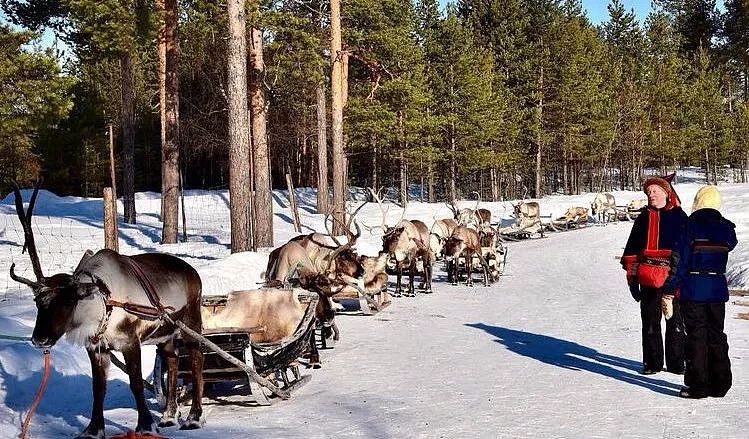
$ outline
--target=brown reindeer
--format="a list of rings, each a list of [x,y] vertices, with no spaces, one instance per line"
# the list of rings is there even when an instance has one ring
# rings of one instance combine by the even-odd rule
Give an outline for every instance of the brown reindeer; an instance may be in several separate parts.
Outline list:
[[[92,368],[93,402],[90,423],[79,436],[83,438],[104,438],[103,404],[106,391],[106,378],[112,350],[123,352],[132,391],[138,412],[137,433],[158,431],[144,397],[141,364],[141,344],[158,344],[167,355],[168,373],[167,404],[159,426],[175,425],[177,407],[176,400],[177,361],[173,341],[177,328],[172,322],[179,321],[197,332],[201,332],[201,281],[199,275],[189,264],[171,255],[154,253],[126,256],[107,249],[94,253],[87,251],[72,274],[59,273],[49,277],[44,276],[36,249],[31,223],[38,187],[37,183],[25,212],[18,186],[14,183],[16,210],[24,230],[25,242],[37,280],[33,281],[16,275],[12,263],[9,274],[13,279],[32,288],[38,311],[31,341],[38,348],[51,348],[65,333],[70,341],[86,347]],[[181,429],[194,429],[202,426],[202,371],[203,357],[196,340],[186,337],[194,385],[191,410]],[[161,318],[165,313],[170,318]]]
[[[355,219],[355,215],[365,204],[361,204],[350,216],[343,228],[347,235],[347,244],[341,244],[328,228],[328,215],[325,220],[327,235],[316,233],[300,236],[293,238],[283,245],[275,249],[270,253],[265,276],[266,281],[276,281],[285,282],[292,277],[313,279],[318,275],[325,277],[329,280],[328,296],[336,293],[346,285],[355,284],[360,280],[364,272],[358,257],[353,247],[362,233]],[[356,233],[351,233],[351,225],[352,221],[356,229]],[[332,245],[328,240],[332,240]]]
[[[380,296],[378,303],[382,306],[390,301],[387,292],[387,285],[388,277],[386,270],[389,257],[388,253],[381,251],[378,256],[370,256],[362,255],[358,257],[364,271],[363,280],[363,289],[365,294],[372,296]],[[346,285],[335,297],[341,297],[356,298],[360,293],[357,287]]]
[[[448,218],[450,219],[437,219],[430,230],[429,239],[429,246],[436,259],[442,259],[444,256],[444,247],[445,243],[450,236],[457,225],[457,223],[454,219]]]
[[[423,222],[416,220],[411,221],[403,219],[405,212],[405,208],[401,214],[401,218],[392,228],[387,225],[385,215],[387,211],[383,209],[382,199],[379,192],[375,192],[372,188],[368,188],[372,197],[377,202],[382,214],[381,225],[369,227],[370,231],[380,227],[383,231],[383,248],[382,253],[387,253],[395,266],[396,276],[396,289],[393,295],[398,296],[403,295],[402,283],[403,271],[408,269],[409,281],[407,295],[411,296],[415,295],[414,276],[417,272],[421,274],[422,281],[420,287],[424,289],[424,293],[431,293],[432,267],[435,257],[430,248],[430,231]]]
[[[350,216],[343,228],[348,238],[346,244],[341,244],[328,228],[328,215],[325,222],[328,235],[317,233],[295,237],[270,253],[265,276],[266,284],[270,286],[283,286],[292,280],[304,288],[321,294],[317,310],[318,321],[323,327],[323,340],[332,336],[334,340],[338,340],[339,332],[334,320],[334,314],[327,312],[328,308],[332,309],[331,297],[339,293],[348,286],[358,285],[364,275],[364,269],[353,247],[362,233],[354,217],[365,204],[361,204]],[[313,357],[310,362],[316,366],[320,363]],[[356,230],[355,234],[351,232],[352,221]],[[333,241],[334,245],[328,244],[328,239]],[[314,346],[314,333],[312,342]]]
[[[464,257],[467,276],[467,285],[472,287],[472,259],[475,254],[481,263],[484,273],[484,285],[488,287],[490,280],[490,275],[488,266],[483,256],[479,234],[474,230],[465,226],[458,226],[447,241],[445,247],[445,253],[448,264],[448,279],[453,285],[457,285],[459,281],[459,262],[461,257]]]

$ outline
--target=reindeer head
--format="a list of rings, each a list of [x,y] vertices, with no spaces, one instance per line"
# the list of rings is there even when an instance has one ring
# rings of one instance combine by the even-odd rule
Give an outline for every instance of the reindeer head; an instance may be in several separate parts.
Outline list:
[[[51,348],[65,334],[79,327],[83,321],[92,321],[87,318],[81,318],[83,313],[101,311],[103,307],[100,302],[96,303],[91,303],[92,309],[80,305],[94,298],[99,290],[97,285],[92,282],[80,282],[75,275],[60,273],[46,279],[45,287],[35,293],[34,300],[37,307],[37,316],[32,336],[32,342],[37,348]]]
[[[13,181],[16,211],[23,228],[25,241],[24,247],[28,252],[37,281],[33,281],[15,274],[15,262],[10,266],[10,277],[17,282],[27,285],[32,289],[38,312],[31,342],[37,347],[46,348],[53,346],[65,333],[76,326],[75,313],[79,301],[91,297],[94,292],[98,291],[97,285],[93,282],[84,282],[74,275],[63,273],[59,273],[49,277],[44,276],[36,249],[31,222],[35,203],[39,188],[39,181],[35,186],[27,211],[23,207],[23,202],[18,185]],[[78,266],[79,267],[93,254],[89,251],[84,256]]]
[[[410,239],[402,221],[395,226],[388,229],[382,237],[383,243],[383,251],[393,257],[398,263],[408,259],[410,247]]]
[[[350,214],[348,219],[342,227],[347,236],[347,240],[346,244],[341,244],[336,237],[332,234],[328,225],[328,219],[331,215],[327,215],[325,219],[325,226],[328,234],[338,247],[329,253],[326,257],[327,263],[327,268],[321,273],[330,280],[330,285],[328,290],[331,295],[337,292],[347,284],[356,284],[364,277],[364,269],[353,246],[361,235],[361,230],[355,217],[358,212],[367,202],[360,205],[354,212]],[[353,234],[351,228],[352,222],[356,230]],[[337,221],[334,217],[332,221]]]
[[[445,258],[448,260],[456,259],[461,254],[465,247],[465,243],[463,239],[459,236],[454,234],[448,238],[445,244],[444,249]]]

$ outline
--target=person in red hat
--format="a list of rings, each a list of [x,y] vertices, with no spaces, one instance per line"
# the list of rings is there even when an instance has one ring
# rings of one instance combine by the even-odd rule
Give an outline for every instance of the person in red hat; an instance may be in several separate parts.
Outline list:
[[[627,273],[627,280],[631,295],[640,305],[642,328],[643,366],[642,373],[647,375],[656,373],[662,370],[664,361],[664,343],[661,331],[661,322],[663,315],[663,304],[672,297],[673,292],[666,292],[665,300],[662,288],[669,275],[671,252],[677,244],[685,229],[687,216],[680,206],[680,200],[671,183],[675,174],[663,177],[650,177],[643,183],[643,189],[648,197],[648,204],[637,218],[633,226],[621,260],[622,265]],[[685,369],[684,357],[685,335],[683,322],[679,309],[678,301],[673,300],[673,315],[666,319],[665,344],[665,362],[667,371],[678,374],[683,374]]]

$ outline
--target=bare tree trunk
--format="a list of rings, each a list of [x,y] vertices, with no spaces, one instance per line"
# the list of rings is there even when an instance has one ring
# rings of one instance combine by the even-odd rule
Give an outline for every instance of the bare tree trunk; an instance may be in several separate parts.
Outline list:
[[[569,178],[568,161],[568,154],[565,146],[563,150],[562,167],[562,171],[563,176],[562,178],[563,192],[566,196],[570,194]]]
[[[318,152],[317,165],[318,169],[317,186],[317,213],[326,213],[329,211],[328,194],[328,174],[327,151],[327,130],[326,107],[326,99],[324,85],[321,83],[316,86],[317,108],[317,124]]]
[[[121,54],[122,97],[121,95],[122,117],[123,185],[122,192],[123,193],[124,215],[124,223],[135,224],[136,220],[134,177],[134,147],[135,139],[134,96],[134,77],[132,61],[132,52],[126,51]]]
[[[158,13],[162,15],[157,38],[158,64],[159,100],[160,120],[160,141],[162,166],[161,167],[161,205],[159,215],[159,220],[163,222],[164,208],[164,199],[163,195],[166,191],[165,184],[165,166],[163,165],[166,161],[165,155],[166,145],[166,129],[165,125],[166,121],[166,51],[166,35],[167,31],[166,27],[165,18],[166,13],[165,8],[165,0],[156,0],[155,6]]]
[[[427,170],[428,178],[427,182],[428,186],[428,193],[427,195],[429,203],[435,203],[435,194],[434,190],[435,188],[433,164],[431,157],[427,159]]]
[[[498,201],[499,195],[499,189],[497,171],[496,167],[492,166],[490,169],[490,183],[491,187],[492,201],[494,202]]]
[[[340,0],[330,0],[330,7],[331,47],[330,53],[331,59],[331,95],[332,129],[333,179],[333,215],[334,221],[333,234],[343,234],[342,226],[345,222],[344,214],[345,210],[345,183],[344,179],[345,167],[344,160],[343,115],[344,97],[343,90],[344,86],[343,55],[341,48],[341,21]]]
[[[537,146],[535,178],[535,197],[539,198],[543,195],[541,191],[541,172],[542,150],[543,110],[543,97],[544,75],[544,70],[542,66],[540,69],[539,82],[539,94],[537,112],[537,127],[538,131],[537,136]]]
[[[377,145],[376,140],[375,134],[370,134],[370,145],[372,148],[372,188],[375,192],[379,190],[378,157],[379,149]]]
[[[449,136],[451,156],[450,163],[450,183],[449,194],[450,198],[449,201],[457,200],[457,192],[456,183],[457,177],[456,154],[455,133],[455,129],[454,122],[451,122]]]
[[[258,28],[251,28],[251,40],[250,56],[252,60],[252,72],[250,82],[251,104],[252,144],[254,183],[253,205],[254,219],[253,225],[254,243],[256,247],[272,247],[274,243],[273,226],[273,213],[271,175],[269,156],[269,150],[266,125],[267,113],[267,105],[263,88],[265,69],[263,55],[262,31]]]
[[[228,46],[228,71],[227,84],[229,131],[229,179],[231,235],[231,249],[232,253],[250,250],[250,207],[251,185],[249,164],[251,161],[247,104],[247,67],[245,11],[243,0],[227,0],[229,33]]]
[[[176,243],[178,232],[179,167],[179,78],[178,74],[179,58],[179,51],[177,29],[177,0],[165,0],[165,14],[164,18],[165,28],[166,61],[165,120],[162,124],[165,131],[163,135],[165,142],[162,146],[162,218],[163,222],[162,237],[162,243]]]
[[[400,168],[399,178],[400,184],[399,197],[403,207],[405,208],[408,202],[408,177],[407,164],[404,156],[404,152],[401,150],[399,154],[399,170]]]

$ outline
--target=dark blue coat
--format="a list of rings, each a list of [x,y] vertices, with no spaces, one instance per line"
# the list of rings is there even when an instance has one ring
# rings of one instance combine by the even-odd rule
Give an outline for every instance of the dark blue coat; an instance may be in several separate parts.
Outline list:
[[[684,235],[679,241],[675,249],[671,275],[662,289],[664,291],[673,291],[680,287],[680,300],[700,302],[726,302],[728,298],[728,289],[725,274],[728,254],[737,244],[734,224],[722,217],[717,210],[707,208],[697,210],[689,217]]]
[[[687,219],[685,212],[678,206],[666,210],[664,209],[656,209],[652,207],[644,207],[635,221],[623,253],[624,256],[631,255],[638,255],[646,248],[649,224],[649,212],[654,211],[658,213],[659,217],[659,227],[658,234],[659,238],[658,249],[673,249],[683,232]]]

